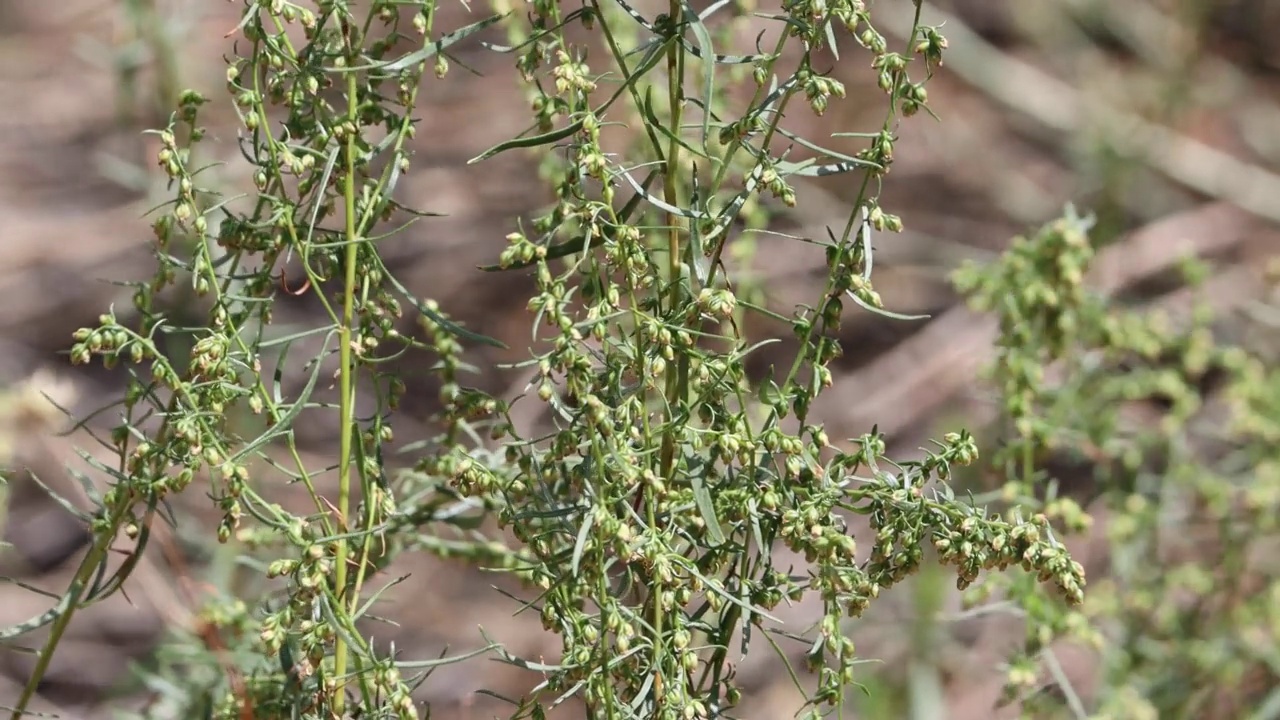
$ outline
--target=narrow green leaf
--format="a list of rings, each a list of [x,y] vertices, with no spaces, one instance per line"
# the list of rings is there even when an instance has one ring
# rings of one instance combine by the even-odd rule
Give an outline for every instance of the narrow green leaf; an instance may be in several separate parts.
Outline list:
[[[796,144],[814,151],[836,160],[843,160],[847,163],[853,163],[857,165],[861,165],[865,168],[879,168],[879,165],[869,160],[864,160],[853,155],[848,155],[843,152],[833,150],[808,140],[785,128],[779,127],[773,130]]]
[[[859,306],[875,314],[894,319],[901,320],[921,320],[930,318],[931,316],[927,314],[913,315],[908,315],[894,312],[873,306],[863,300],[851,291],[847,291],[847,295],[853,299]]]
[[[565,15],[561,21],[555,25],[532,35],[527,39],[515,46],[508,46],[482,41],[481,44],[488,49],[501,54],[508,54],[532,45],[536,43],[543,38],[559,31],[573,22],[578,20],[585,12],[585,8],[580,8]]]
[[[35,472],[28,470],[27,473],[30,479],[36,483],[46,494],[50,498],[64,510],[76,518],[86,522],[92,522],[92,516],[76,507],[72,502],[55,491],[41,480]],[[93,460],[92,456],[82,450],[77,449],[78,454],[87,459]]]
[[[706,526],[710,545],[716,547],[725,543],[726,539],[721,529],[710,493],[701,474],[696,474],[691,478],[691,482],[695,503]]]
[[[659,209],[676,216],[691,219],[698,219],[706,217],[706,213],[699,211],[689,209],[685,209],[674,206],[648,193],[633,179],[629,173],[622,170],[619,174],[626,180],[638,194],[642,195],[650,204]]]
[[[553,143],[566,139],[582,129],[584,123],[581,119],[561,129],[555,130],[539,135],[529,137],[515,138],[498,144],[476,157],[469,160],[468,165],[480,162],[503,152],[514,149],[536,147]]]
[[[384,275],[395,288],[422,314],[438,324],[448,332],[457,337],[503,349],[507,348],[506,344],[494,338],[468,330],[431,309],[422,301],[408,290],[393,274],[383,267]],[[378,262],[382,264],[379,257]]]
[[[694,148],[663,122],[659,120],[653,110],[651,97],[654,87],[651,85],[646,87],[645,93],[638,105],[646,125],[651,127],[663,136],[677,143],[684,149],[698,156],[718,163],[720,159],[712,157],[705,152]]]
[[[353,620],[361,620],[371,608],[386,591],[401,583],[409,577],[408,575],[402,575],[392,580],[384,585],[371,595],[353,616]]]
[[[781,389],[773,379],[769,378],[760,384],[759,390],[759,394],[761,402],[766,405],[772,407],[785,404],[785,400],[782,393]]]
[[[322,171],[322,177],[318,187],[327,188],[339,156],[339,145],[335,144],[329,153]],[[310,245],[318,221],[319,211],[323,204],[321,201],[324,196],[323,192],[314,193],[312,210],[308,223],[306,241]]]
[[[584,551],[586,542],[595,520],[595,513],[589,510],[583,512],[586,516],[577,534],[575,545],[573,549],[571,564],[571,573],[574,578],[578,577],[581,558]]]
[[[813,159],[793,163],[785,161],[780,162],[775,166],[779,175],[784,176],[825,177],[867,168],[869,164],[862,161],[849,162],[845,161],[818,165]]]
[[[757,549],[762,551],[766,548],[760,523],[760,516],[759,503],[756,497],[751,497],[748,503],[748,514],[751,524],[752,535],[756,543]]]
[[[317,383],[323,364],[317,360],[304,388],[297,398],[271,428],[239,450],[228,462],[238,464],[254,452],[276,438],[291,432],[293,422],[305,407]],[[327,353],[329,344],[335,331],[331,330],[328,334],[317,358],[323,357]],[[281,368],[277,366],[277,375],[281,372]],[[287,351],[282,352],[282,358]]]
[[[331,72],[345,73],[366,70],[380,70],[394,72],[422,63],[462,40],[504,19],[510,12],[491,16],[446,35],[417,51],[388,62],[340,68],[328,68]]]
[[[769,59],[769,55],[735,56],[727,55],[715,55],[711,53],[709,47],[705,54],[700,48],[688,44],[682,37],[676,38],[684,50],[701,59],[708,58],[716,64],[747,64]],[[645,17],[623,0],[615,0],[619,6],[639,24],[651,33],[660,36],[654,41],[660,41],[662,34]],[[709,8],[701,14],[689,13],[700,20],[704,20],[726,3],[722,0]],[[765,16],[772,17],[785,21],[795,23],[788,16]]]
[[[708,144],[710,116],[709,108],[713,106],[714,94],[715,56],[711,37],[703,21],[694,10],[687,0],[682,0],[682,5],[688,23],[691,28],[701,50],[702,78],[703,82],[702,95],[703,108],[702,119],[702,143],[704,147]]]
[[[782,624],[781,620],[759,608],[758,608],[726,591],[715,581],[702,575],[692,563],[686,562],[680,562],[681,566],[688,572],[702,581],[708,592],[713,592],[719,595],[724,599],[751,614],[766,618],[776,623]]]
[[[47,626],[64,613],[69,610],[74,600],[73,593],[69,590],[68,594],[61,597],[60,602],[46,612],[31,618],[24,622],[0,629],[0,641],[9,640],[20,636],[37,629]]]

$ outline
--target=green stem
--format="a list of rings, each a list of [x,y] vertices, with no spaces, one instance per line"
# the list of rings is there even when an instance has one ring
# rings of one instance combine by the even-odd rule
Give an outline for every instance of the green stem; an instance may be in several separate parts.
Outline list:
[[[810,324],[799,351],[782,386],[784,394],[789,392],[806,358],[806,348],[811,348],[818,323],[825,312],[826,304],[831,301],[834,288],[834,276],[828,278],[823,298],[817,312],[814,313],[815,321]],[[865,172],[856,200],[852,207],[840,240],[841,245],[848,243],[859,210],[865,201],[868,187],[872,178],[872,172]],[[882,128],[886,132],[890,130],[897,115],[899,93],[903,77],[896,80],[890,94],[890,109]],[[921,13],[921,3],[916,3],[911,32],[907,44],[907,53],[909,58],[919,32]]]
[[[107,551],[119,531],[131,497],[128,492],[121,492],[116,506],[105,510],[104,519],[111,525],[97,530],[95,542],[83,559],[60,605],[64,608],[51,624],[48,638],[38,655],[36,663],[12,711],[11,720],[19,720],[27,715],[26,709],[43,679],[54,656],[54,652],[81,603],[84,592],[104,562]]]
[[[684,54],[680,43],[671,43],[667,53],[668,98],[671,115],[671,136],[669,140],[664,176],[664,201],[670,206],[679,207],[678,181],[680,168],[680,144],[676,139],[681,127],[683,66]],[[669,365],[667,369],[663,442],[660,453],[660,476],[664,482],[670,482],[674,471],[677,433],[676,412],[682,405],[686,391],[682,369],[688,366],[682,362]],[[667,213],[669,274],[668,311],[674,320],[683,304],[684,290],[681,266],[680,218],[673,213]],[[650,598],[652,614],[654,651],[653,666],[655,672],[661,674],[665,658],[664,641],[664,619],[660,589],[655,589]],[[659,499],[651,485],[647,490],[647,520],[651,527],[656,528],[657,506]],[[683,9],[680,0],[669,0],[669,14],[670,18],[681,18]]]
[[[664,201],[675,208],[679,206],[678,178],[680,157],[680,144],[676,139],[681,123],[681,77],[683,69],[683,56],[680,43],[671,43],[668,52],[668,79],[672,134],[669,140],[664,175]],[[682,297],[680,218],[673,213],[667,213],[668,239],[668,311],[673,319],[680,308]],[[674,460],[674,443],[676,429],[673,424],[678,389],[679,373],[676,365],[670,365],[667,372],[666,415],[666,429],[661,453],[661,475],[664,480],[669,480]],[[671,17],[678,17],[681,10],[678,0],[671,0]]]
[[[343,189],[345,206],[346,238],[342,320],[340,327],[340,433],[339,484],[337,510],[339,526],[346,533],[351,499],[353,441],[355,404],[353,342],[354,307],[359,240],[357,229],[356,194],[356,133],[358,98],[357,78],[355,73],[348,73],[346,90],[348,105],[347,119],[349,123],[345,149],[345,173]],[[344,716],[345,697],[344,676],[346,672],[348,647],[339,633],[335,641],[334,678],[337,684],[332,701],[333,714],[340,719]],[[341,601],[346,590],[349,542],[343,539],[338,545],[335,562],[335,592]]]

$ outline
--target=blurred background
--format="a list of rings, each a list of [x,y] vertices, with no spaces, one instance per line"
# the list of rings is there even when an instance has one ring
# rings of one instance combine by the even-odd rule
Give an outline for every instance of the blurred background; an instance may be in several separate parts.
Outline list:
[[[938,0],[924,3],[923,22],[941,26],[951,46],[928,92],[939,122],[920,116],[905,124],[881,203],[907,223],[903,235],[883,238],[876,259],[876,286],[891,311],[931,315],[928,321],[903,322],[852,312],[835,386],[817,410],[833,438],[859,436],[876,421],[903,453],[989,412],[976,372],[991,358],[991,328],[960,306],[947,274],[965,260],[988,261],[1014,237],[1060,215],[1066,202],[1097,216],[1096,239],[1114,246],[1099,264],[1097,282],[1134,305],[1186,304],[1168,270],[1185,251],[1214,263],[1209,292],[1225,336],[1276,345],[1275,321],[1249,311],[1268,293],[1262,272],[1280,244],[1280,0]],[[6,0],[0,3],[0,354],[0,465],[30,469],[55,488],[71,482],[63,465],[79,462],[61,416],[39,400],[46,393],[76,415],[98,408],[119,391],[119,378],[99,370],[72,370],[64,356],[73,332],[112,306],[128,308],[130,291],[106,280],[143,279],[151,272],[147,211],[166,198],[152,139],[141,131],[163,125],[177,90],[194,86],[214,98],[205,117],[228,188],[247,181],[234,141],[235,118],[222,92],[226,55],[242,3],[187,0]],[[457,52],[482,78],[455,72],[431,88],[418,134],[414,172],[400,184],[404,204],[448,215],[427,221],[387,248],[392,266],[411,290],[431,298],[479,332],[514,341],[509,351],[478,351],[472,359],[482,368],[520,358],[527,326],[525,278],[468,271],[495,258],[516,218],[534,213],[549,199],[534,175],[535,160],[512,152],[472,167],[466,160],[525,129],[529,112],[510,71],[510,59],[471,45]],[[139,590],[96,606],[78,616],[43,685],[38,709],[81,718],[105,717],[109,707],[141,708],[149,693],[130,678],[129,660],[145,663],[165,631],[189,623],[189,598],[205,588],[203,579],[176,577],[170,564],[156,562],[138,573]],[[409,557],[400,563],[414,575],[394,592],[383,612],[401,626],[377,630],[414,658],[479,647],[478,624],[526,658],[557,653],[560,643],[491,589],[493,578],[445,561]],[[912,632],[914,607],[909,586],[878,606],[854,636],[863,655],[886,661],[867,673],[888,688],[927,658],[949,719],[993,718],[1011,631],[992,619],[956,622],[924,644]],[[62,592],[85,540],[84,530],[21,473],[10,486],[0,573],[27,585],[0,584],[0,627],[42,613],[50,601],[30,587]],[[502,710],[474,695],[482,686],[516,694],[531,681],[526,674],[484,661],[442,669],[420,691],[439,718],[491,717]],[[872,129],[884,112],[866,60],[849,42],[834,73],[849,91],[823,118],[797,117],[792,129],[805,136]],[[771,303],[784,311],[811,298],[823,261],[761,236],[753,267]],[[837,178],[800,185],[798,208],[775,212],[775,229],[818,238],[847,217],[848,181]],[[790,717],[799,695],[768,652],[759,652],[740,667],[752,719]],[[34,664],[28,652],[0,651],[0,706],[12,701]],[[886,33],[908,30],[911,2],[881,0],[872,11]],[[422,380],[397,434],[408,438],[432,410],[432,387]],[[1064,654],[1065,671],[1086,689],[1094,667],[1086,653]],[[329,429],[319,424],[298,431],[305,450],[324,458]],[[477,383],[507,397],[522,390],[520,379],[492,371]],[[304,322],[315,307],[291,299],[282,311],[284,322]],[[801,604],[786,615],[800,623],[814,612]],[[864,717],[894,717],[867,704]],[[1088,566],[1091,544],[1077,548]]]

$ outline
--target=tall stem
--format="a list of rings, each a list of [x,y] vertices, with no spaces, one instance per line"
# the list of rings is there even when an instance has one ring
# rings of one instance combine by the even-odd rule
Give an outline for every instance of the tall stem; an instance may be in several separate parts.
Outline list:
[[[668,98],[671,115],[671,136],[668,144],[664,174],[664,200],[670,207],[679,207],[680,142],[676,141],[681,129],[683,65],[684,54],[680,43],[671,43],[667,53]],[[675,464],[675,451],[677,434],[676,415],[685,395],[684,380],[686,376],[687,357],[682,355],[677,363],[668,364],[665,397],[665,428],[660,457],[660,478],[670,483]],[[673,319],[683,303],[684,291],[681,269],[681,231],[680,218],[674,213],[668,212],[666,220],[668,229],[668,311]],[[654,668],[660,682],[665,658],[662,595],[660,588],[653,588],[650,597],[654,635]],[[651,486],[648,491],[647,519],[651,527],[656,527],[656,507],[659,500]],[[676,19],[681,18],[683,9],[680,0],[669,0],[669,17]]]
[[[354,384],[353,333],[356,274],[359,244],[356,207],[356,136],[358,93],[356,73],[347,73],[348,125],[345,150],[345,173],[343,190],[345,207],[345,275],[343,283],[343,305],[340,329],[340,427],[339,490],[337,507],[338,523],[343,533],[347,532],[351,494],[355,393]],[[340,632],[335,641],[334,678],[337,684],[332,701],[333,713],[338,719],[343,717],[345,701],[344,676],[346,672],[348,648]],[[341,602],[346,591],[349,547],[348,540],[342,539],[337,546],[335,576],[335,592]]]

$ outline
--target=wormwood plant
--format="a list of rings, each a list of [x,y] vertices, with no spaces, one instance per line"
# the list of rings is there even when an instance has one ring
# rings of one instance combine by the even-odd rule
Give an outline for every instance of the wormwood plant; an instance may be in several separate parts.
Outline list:
[[[1163,311],[1130,310],[1089,290],[1083,282],[1094,256],[1088,222],[1072,214],[1016,242],[994,267],[967,267],[956,275],[957,284],[977,308],[997,315],[1001,324],[1000,350],[991,372],[998,380],[1007,440],[994,459],[1005,480],[999,494],[1009,506],[1043,513],[1069,534],[1084,533],[1094,522],[1086,507],[1107,511],[1108,566],[1086,606],[1072,610],[1016,576],[993,576],[970,590],[969,602],[977,604],[999,591],[1027,619],[1027,642],[1009,665],[1006,700],[1020,700],[1027,717],[1125,718],[1271,717],[1278,709],[1276,649],[1280,568],[1275,561],[1280,488],[1276,447],[1280,376],[1264,356],[1215,338],[1213,313],[1203,304],[1176,320]],[[1064,676],[1050,645],[1064,639],[1096,648],[1103,658],[1100,693],[1083,698]],[[1051,453],[1094,469],[1091,477],[1053,477],[1044,467]],[[1183,272],[1192,289],[1199,286],[1211,271],[1190,261]],[[1134,422],[1133,413],[1144,406],[1152,419]],[[1057,692],[1040,692],[1048,682]]]
[[[839,450],[807,415],[811,402],[829,383],[844,297],[874,312],[881,304],[871,285],[871,232],[902,226],[879,208],[873,192],[892,160],[893,131],[901,117],[914,114],[927,96],[907,72],[911,50],[935,64],[945,43],[934,28],[916,28],[904,53],[891,52],[862,5],[794,4],[772,52],[750,56],[716,55],[694,9],[677,4],[652,22],[623,4],[623,12],[654,35],[637,49],[623,52],[612,40],[610,12],[597,13],[621,82],[602,104],[591,101],[598,81],[562,33],[546,32],[521,55],[521,70],[536,84],[539,64],[553,61],[547,90],[538,84],[533,108],[567,118],[562,128],[499,146],[493,151],[563,141],[568,145],[555,208],[534,222],[536,237],[514,232],[500,265],[535,267],[540,292],[529,305],[550,332],[550,349],[537,357],[536,394],[555,412],[556,428],[542,438],[512,438],[502,463],[483,463],[462,448],[427,471],[456,477],[462,491],[501,494],[500,518],[533,556],[515,570],[543,591],[531,602],[564,644],[560,663],[537,665],[548,678],[519,704],[518,717],[540,717],[539,691],[554,703],[580,695],[592,717],[699,717],[719,715],[738,701],[730,648],[759,636],[773,645],[800,640],[819,679],[806,715],[842,706],[856,660],[852,641],[841,633],[841,618],[860,614],[875,597],[917,568],[925,541],[933,544],[966,586],[983,569],[1023,564],[1078,603],[1083,583],[1080,569],[1051,541],[1043,517],[1012,523],[977,511],[925,486],[975,457],[971,436],[950,434],[922,461],[902,464],[900,476],[881,471],[885,441],[873,431]],[[739,207],[750,194],[766,190],[789,205],[797,201],[789,175],[853,172],[861,188],[846,228],[824,243],[830,275],[814,303],[786,321],[802,344],[786,375],[751,388],[743,360],[753,348],[729,318],[738,304],[721,258]],[[871,54],[890,107],[862,150],[842,153],[799,140],[782,128],[784,109],[801,93],[816,113],[843,94],[841,85],[815,71],[814,54],[833,34],[833,23],[843,24]],[[606,109],[629,95],[645,121],[655,172],[637,181],[637,168],[612,158],[600,139]],[[739,116],[693,115],[685,129],[682,112],[715,85],[715,64],[752,64],[757,90]],[[825,608],[815,636],[782,631],[770,612],[813,591]],[[860,558],[841,511],[869,515],[875,534],[869,559]],[[560,29],[569,18],[556,3],[536,3],[533,27]],[[819,155],[798,164],[773,155],[777,137],[789,138]],[[657,118],[648,99],[653,86],[665,87],[669,120]],[[795,43],[796,70],[784,79],[777,75],[788,44]],[[620,211],[613,202],[615,185],[635,192]],[[805,558],[800,569],[777,553],[784,548]],[[742,154],[751,160],[738,178],[730,169]],[[663,193],[649,192],[649,182],[660,174]],[[700,167],[712,182],[696,185]],[[686,72],[698,59],[702,75]]]
[[[796,0],[760,17],[777,25],[750,55],[717,53],[708,22],[734,7],[722,0],[700,11],[677,0],[654,18],[618,0],[569,7],[553,0],[534,0],[519,19],[502,12],[446,33],[435,2],[246,2],[226,80],[257,194],[237,200],[206,184],[198,153],[204,96],[188,91],[160,141],[159,161],[176,194],[155,219],[156,274],[135,287],[133,314],[109,313],[77,334],[70,360],[126,366],[130,380],[107,443],[119,461],[95,464],[106,480],[91,525],[95,539],[67,592],[51,612],[5,634],[5,638],[48,624],[50,638],[18,708],[25,707],[74,612],[122,586],[175,492],[205,491],[221,513],[216,539],[232,544],[265,583],[261,597],[209,605],[197,626],[213,654],[170,646],[159,657],[152,714],[188,717],[417,717],[411,690],[436,661],[409,661],[367,639],[390,560],[407,549],[456,555],[515,574],[531,588],[526,603],[564,643],[560,658],[518,659],[496,646],[499,657],[535,671],[542,682],[514,703],[513,716],[535,718],[573,697],[588,717],[687,718],[725,716],[741,697],[733,665],[742,648],[798,643],[817,679],[801,712],[814,718],[839,709],[855,681],[855,650],[841,623],[919,567],[927,543],[967,587],[984,570],[1021,566],[1073,604],[1082,601],[1084,574],[1052,537],[1046,516],[995,515],[956,500],[945,484],[955,466],[973,462],[977,446],[967,432],[949,433],[920,459],[893,464],[876,429],[835,444],[808,408],[830,386],[844,302],[887,315],[873,286],[873,232],[900,230],[903,221],[879,207],[876,195],[892,163],[898,124],[926,107],[925,83],[947,44],[938,29],[916,22],[907,43],[892,49],[861,1]],[[495,269],[534,274],[531,402],[545,403],[551,418],[541,432],[518,430],[506,403],[463,385],[465,346],[496,341],[462,327],[392,276],[378,244],[417,215],[396,200],[397,183],[412,167],[415,107],[450,66],[448,48],[487,27],[506,22],[519,73],[534,99],[532,130],[481,155],[541,147],[555,200],[547,212],[514,227]],[[739,299],[725,259],[744,207],[758,195],[798,203],[790,177],[843,173],[857,189],[847,224],[818,240],[829,272],[810,305],[786,317]],[[877,75],[886,115],[881,126],[839,136],[849,149],[827,149],[786,129],[787,114],[822,112],[846,93],[825,71],[840,42]],[[432,364],[442,383],[437,437],[419,439],[405,473],[392,466],[393,413],[406,390],[396,368]],[[760,312],[800,339],[794,361],[778,375],[752,383],[744,361],[758,346],[741,333],[741,312]],[[338,416],[326,467],[309,466],[293,432],[304,412]],[[325,319],[315,327],[283,332],[272,325],[272,307],[284,292],[313,294]],[[203,323],[179,325],[165,309],[163,291],[181,281],[202,298]],[[824,610],[812,628],[782,627],[773,612],[813,592]],[[296,516],[272,501],[274,483],[305,486],[315,512]],[[498,521],[511,543],[473,533],[481,508]],[[732,101],[725,77],[750,68],[746,102]],[[848,514],[867,516],[870,534],[854,539]],[[119,571],[102,574],[108,552],[128,554]],[[610,146],[614,118],[629,118],[634,126]],[[288,259],[298,259],[305,277],[281,279]],[[303,342],[321,349],[301,359],[289,351]],[[591,43],[573,42],[577,25],[588,29]],[[336,404],[318,397],[332,383]]]

